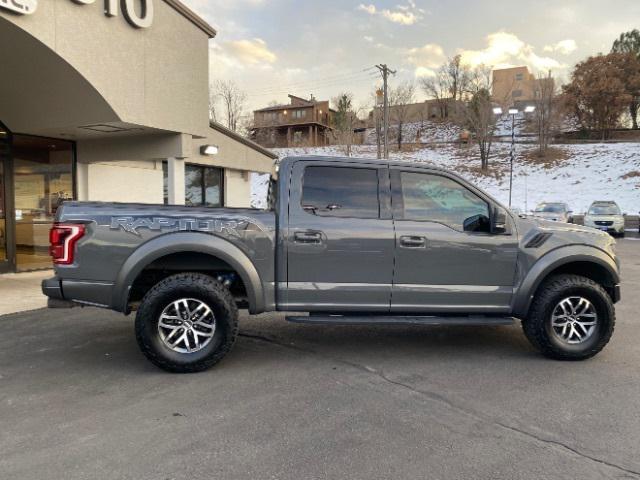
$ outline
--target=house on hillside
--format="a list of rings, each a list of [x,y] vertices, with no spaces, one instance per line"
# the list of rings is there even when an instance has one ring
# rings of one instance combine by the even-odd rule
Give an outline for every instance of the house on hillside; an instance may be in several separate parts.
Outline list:
[[[329,136],[335,111],[329,107],[329,101],[318,101],[312,95],[309,100],[289,94],[290,104],[271,106],[254,111],[254,122],[251,132],[252,139],[264,147],[322,146],[329,143]]]
[[[517,67],[493,70],[492,75],[492,98],[496,103],[508,106],[522,107],[535,101],[539,95],[542,88],[547,87],[553,89],[553,78],[547,78],[537,79],[526,66]],[[551,85],[547,84],[551,81]]]

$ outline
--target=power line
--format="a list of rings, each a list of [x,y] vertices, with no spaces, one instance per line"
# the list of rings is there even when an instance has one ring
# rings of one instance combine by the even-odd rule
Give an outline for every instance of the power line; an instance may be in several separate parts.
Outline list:
[[[358,79],[374,78],[370,68],[356,71],[342,73],[309,80],[302,80],[272,87],[250,93],[250,96],[256,96],[277,93],[288,90],[301,89],[307,87],[321,87],[329,84],[333,84]]]
[[[268,90],[256,91],[251,92],[248,96],[261,96],[280,93],[293,91],[294,90],[323,88],[329,86],[337,85],[358,80],[372,79],[376,77],[369,75],[351,75],[353,76],[344,77],[337,79],[321,81],[309,81],[292,85],[277,86]]]

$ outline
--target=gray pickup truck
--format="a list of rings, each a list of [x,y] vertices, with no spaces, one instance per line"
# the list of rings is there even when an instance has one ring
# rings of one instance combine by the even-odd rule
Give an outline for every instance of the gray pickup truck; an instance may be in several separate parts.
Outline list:
[[[155,365],[173,372],[203,371],[223,358],[233,345],[238,332],[238,308],[247,308],[251,314],[273,311],[290,312],[289,321],[318,324],[503,325],[520,318],[525,335],[542,354],[555,359],[577,360],[592,357],[606,345],[614,331],[615,314],[613,304],[620,299],[619,267],[613,238],[592,228],[517,216],[489,196],[453,173],[422,164],[400,163],[347,158],[300,157],[284,159],[270,186],[268,210],[77,202],[65,203],[59,210],[50,236],[56,276],[42,283],[51,307],[83,305],[107,308],[128,314],[136,310],[135,331],[141,350]]]

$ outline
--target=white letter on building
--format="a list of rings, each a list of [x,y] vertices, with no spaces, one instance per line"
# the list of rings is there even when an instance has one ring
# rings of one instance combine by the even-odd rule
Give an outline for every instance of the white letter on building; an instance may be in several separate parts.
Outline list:
[[[118,15],[118,0],[105,0],[105,4],[104,11],[106,16],[110,17],[114,17]]]
[[[134,7],[135,0],[122,0],[122,7],[123,13],[127,21],[133,26],[137,28],[147,28],[152,25],[154,12],[153,4],[153,0],[140,0],[141,4],[141,14],[138,15]]]

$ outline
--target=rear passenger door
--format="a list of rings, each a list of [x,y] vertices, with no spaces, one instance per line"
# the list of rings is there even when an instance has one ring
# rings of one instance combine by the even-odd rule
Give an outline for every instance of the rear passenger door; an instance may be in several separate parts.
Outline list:
[[[289,201],[289,222],[286,240],[287,268],[287,285],[281,303],[283,309],[306,311],[389,311],[393,270],[394,234],[390,208],[390,188],[388,167],[374,164],[312,161],[298,161],[293,167]]]
[[[513,290],[518,250],[517,237],[509,215],[507,215],[507,233],[492,233],[490,227],[492,212],[495,206],[483,193],[442,172],[391,167],[392,196],[396,236],[395,272],[392,299],[392,312],[450,312],[505,313],[509,311]]]

